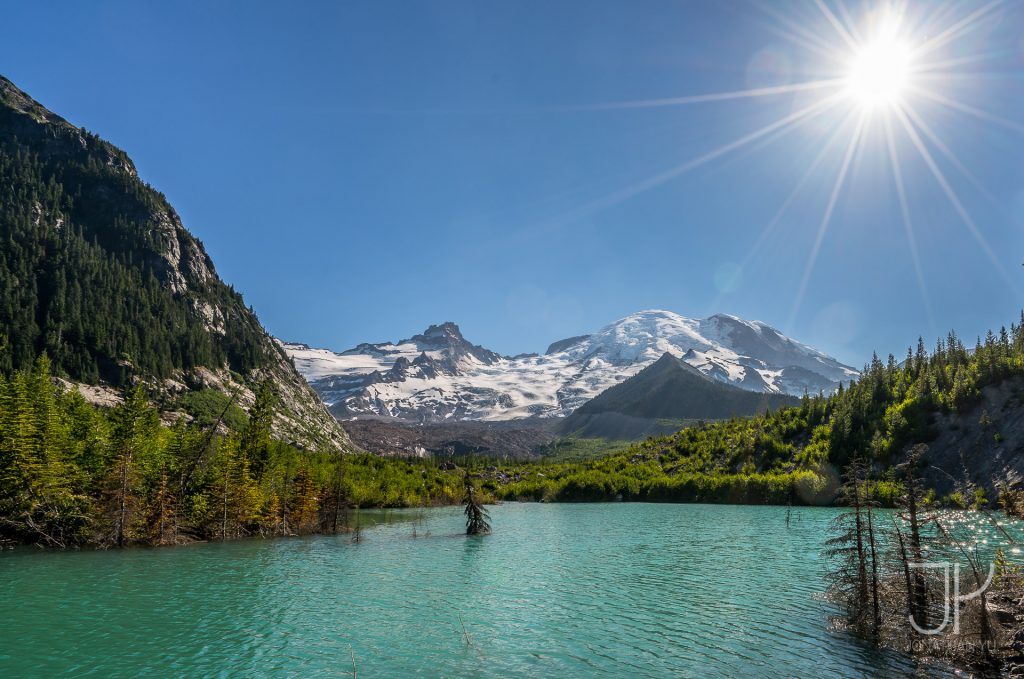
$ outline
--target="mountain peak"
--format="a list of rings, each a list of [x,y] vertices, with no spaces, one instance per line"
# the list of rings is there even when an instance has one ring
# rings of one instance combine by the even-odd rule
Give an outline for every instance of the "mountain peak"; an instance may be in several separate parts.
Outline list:
[[[657,366],[674,365],[679,363],[681,360],[669,352],[665,352],[652,366]]]
[[[61,117],[51,112],[5,77],[0,74],[0,104],[20,113],[31,116],[38,123],[54,123],[61,124],[70,128],[77,129]]]
[[[715,321],[747,325],[755,325],[760,322],[754,321],[747,321],[737,316],[725,313],[715,313],[708,317],[705,321]]]
[[[427,338],[438,337],[448,337],[464,339],[459,327],[456,323],[450,321],[446,321],[440,324],[432,324],[420,335]]]
[[[685,318],[677,313],[671,311],[658,309],[646,309],[628,315],[611,324],[614,325],[639,320],[663,320],[676,321]]]
[[[683,421],[695,419],[714,419],[752,415],[771,407],[794,405],[799,402],[794,396],[762,392],[723,382],[706,375],[671,353],[665,352],[661,357],[633,376],[609,388],[574,411],[558,428],[562,434],[613,438],[634,438],[665,433],[679,427]]]
[[[567,338],[551,343],[547,349],[544,355],[551,355],[565,350],[583,341],[588,339],[591,335],[580,335]]]
[[[754,393],[799,395],[806,392],[831,391],[841,381],[849,381],[857,372],[820,353],[789,339],[760,322],[750,322],[722,313],[700,321],[665,310],[647,309],[619,319],[592,333],[552,342],[544,356],[526,355],[503,357],[464,339],[456,324],[449,322],[431,326],[421,335],[395,343],[361,346],[337,355],[288,347],[296,363],[340,416],[374,415],[413,420],[505,420],[532,417],[563,417],[602,392],[649,367],[678,382],[684,379],[723,383]],[[376,370],[385,374],[401,355],[413,362],[402,381],[379,382],[366,377]]]
[[[714,380],[714,378],[705,374],[686,361],[683,357],[678,356],[670,352],[666,351],[660,358],[645,369],[654,372],[660,372],[673,370],[685,372],[704,380]]]

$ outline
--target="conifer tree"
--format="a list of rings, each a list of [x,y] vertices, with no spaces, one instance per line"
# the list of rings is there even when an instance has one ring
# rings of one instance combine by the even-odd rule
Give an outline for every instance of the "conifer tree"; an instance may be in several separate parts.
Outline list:
[[[222,540],[237,537],[248,533],[251,526],[257,517],[260,501],[257,482],[251,473],[249,459],[240,446],[238,436],[228,436],[220,444],[215,462],[214,472],[215,484],[218,494],[218,505],[219,535]]]
[[[261,475],[269,457],[273,419],[275,398],[268,381],[264,381],[257,392],[253,406],[250,410],[247,424],[241,433],[239,444],[241,449],[249,459],[253,473],[257,476]]]
[[[292,488],[292,495],[290,499],[292,525],[294,530],[299,533],[314,531],[317,525],[319,503],[318,490],[309,470],[306,465],[300,465],[297,472]]]
[[[148,536],[150,544],[161,545],[176,543],[178,538],[177,499],[174,494],[172,485],[166,470],[162,470],[152,499],[149,503]]]
[[[481,501],[475,484],[468,470],[464,472],[463,484],[464,488],[463,503],[465,508],[464,513],[466,517],[466,535],[480,535],[490,533],[491,529],[488,513]]]
[[[156,411],[149,406],[143,389],[140,383],[130,390],[122,403],[113,410],[112,447],[114,458],[107,485],[108,514],[111,530],[108,538],[119,547],[136,538],[139,520],[141,485],[141,467],[145,464],[147,455],[151,453],[159,423]]]

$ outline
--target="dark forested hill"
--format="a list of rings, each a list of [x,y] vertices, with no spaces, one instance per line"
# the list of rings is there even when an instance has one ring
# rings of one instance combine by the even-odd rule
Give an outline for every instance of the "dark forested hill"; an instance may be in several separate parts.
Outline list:
[[[122,388],[139,379],[145,380],[165,410],[180,410],[197,417],[203,403],[216,410],[234,392],[242,405],[252,402],[256,385],[270,379],[283,407],[275,428],[280,436],[307,447],[346,444],[347,438],[237,293],[219,278],[201,243],[187,231],[163,195],[140,179],[125,152],[52,113],[0,76],[0,371],[7,373],[27,366],[45,352],[56,374],[74,382]],[[219,395],[196,400],[196,392]]]
[[[560,427],[561,433],[589,437],[627,440],[676,431],[686,421],[723,419],[736,416],[749,416],[780,408],[799,404],[799,399],[788,395],[759,393],[742,389],[711,379],[679,358],[667,353],[657,361],[629,379],[608,389],[576,410]]]

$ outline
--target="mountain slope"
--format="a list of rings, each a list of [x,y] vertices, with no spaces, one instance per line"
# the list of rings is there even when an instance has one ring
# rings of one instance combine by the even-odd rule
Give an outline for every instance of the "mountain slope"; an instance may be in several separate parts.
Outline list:
[[[712,379],[682,360],[666,352],[661,358],[632,377],[610,388],[577,409],[560,424],[559,432],[576,436],[628,440],[677,431],[686,420],[715,420],[738,416],[749,416],[784,407],[799,405],[799,399],[790,395],[753,392]]]
[[[200,242],[186,230],[165,197],[142,181],[126,153],[51,112],[0,76],[0,335],[0,369],[6,372],[28,365],[44,351],[51,359],[55,372],[75,382],[122,387],[140,378],[149,382],[165,410],[177,410],[181,395],[206,388],[233,395],[244,405],[251,403],[256,385],[270,378],[283,406],[275,426],[279,436],[308,447],[346,445],[348,440],[233,288],[221,281]]]
[[[798,407],[774,410],[768,415],[688,427],[670,435],[651,438],[583,467],[568,465],[557,479],[555,468],[537,467],[538,479],[524,479],[525,487],[540,480],[546,496],[559,497],[559,487],[568,487],[570,499],[600,499],[623,494],[640,500],[733,501],[747,497],[745,487],[768,481],[750,476],[756,474],[775,477],[775,491],[765,491],[760,501],[790,502],[796,479],[783,480],[784,475],[814,474],[819,480],[796,490],[804,502],[830,502],[834,498],[839,472],[853,460],[866,461],[880,483],[875,492],[888,504],[903,492],[897,483],[904,472],[894,468],[907,460],[908,451],[917,449],[923,456],[917,471],[940,496],[957,493],[949,501],[964,504],[1004,501],[1019,503],[1024,494],[1002,495],[1008,489],[1020,492],[1024,481],[1024,313],[1017,324],[989,333],[970,350],[951,332],[930,355],[922,342],[900,363],[891,354],[885,362],[875,357],[859,379],[828,397],[803,398]],[[596,492],[579,495],[573,489],[590,488]]]
[[[396,343],[362,344],[341,354],[297,344],[283,344],[298,368],[339,418],[384,417],[413,422],[464,420],[504,420],[531,417],[564,417],[603,391],[632,376],[668,352],[712,378],[750,391],[799,395],[834,390],[840,382],[852,380],[858,372],[819,352],[788,338],[767,325],[720,314],[699,321],[666,311],[644,311],[625,317],[592,334],[554,342],[543,357],[532,353],[507,358],[466,341],[454,323],[433,326],[424,333]]]

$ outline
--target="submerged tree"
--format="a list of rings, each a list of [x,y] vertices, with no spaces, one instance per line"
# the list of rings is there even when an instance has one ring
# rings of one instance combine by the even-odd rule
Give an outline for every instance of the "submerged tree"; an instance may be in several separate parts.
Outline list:
[[[329,484],[329,490],[325,489],[324,498],[320,506],[322,530],[335,534],[339,531],[339,525],[343,520],[347,525],[347,503],[345,487],[345,464],[343,459],[339,459],[335,464],[331,472],[331,478]]]
[[[925,563],[921,528],[930,520],[923,512],[925,501],[925,493],[924,484],[918,471],[929,446],[919,443],[909,451],[906,461],[896,467],[902,473],[905,492],[899,501],[900,517],[906,525],[907,533],[903,533],[897,522],[895,527],[898,549],[898,559],[903,568],[908,615],[920,628],[927,629],[929,600],[928,584],[924,568]]]
[[[479,535],[491,533],[491,527],[489,523],[489,516],[480,499],[474,482],[467,469],[464,475],[464,490],[463,503],[465,507],[466,525],[466,535]]]
[[[843,608],[846,620],[856,631],[877,637],[880,633],[881,621],[877,543],[872,509],[874,505],[867,492],[868,464],[856,458],[845,470],[839,501],[850,508],[834,520],[833,527],[836,535],[828,541],[826,555],[833,560],[833,567],[829,574],[831,598]]]

